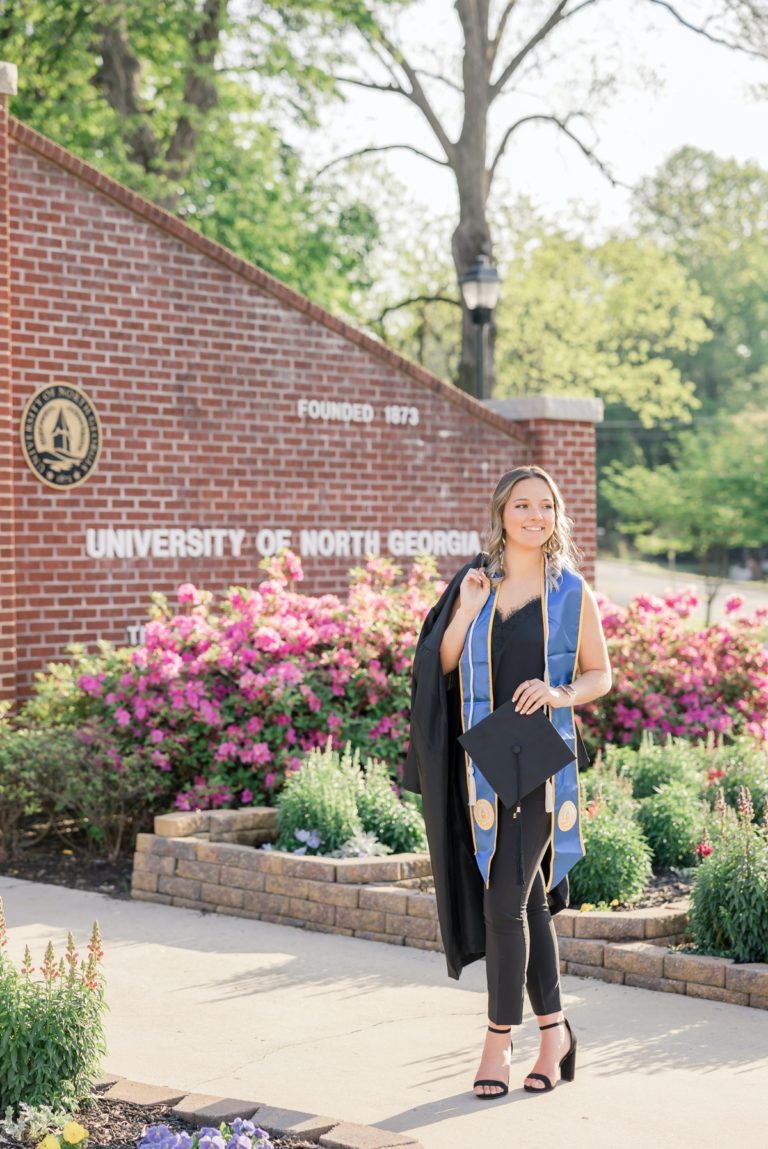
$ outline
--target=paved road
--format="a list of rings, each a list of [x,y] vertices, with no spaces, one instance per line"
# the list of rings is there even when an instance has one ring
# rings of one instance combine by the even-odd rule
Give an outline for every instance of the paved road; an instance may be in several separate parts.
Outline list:
[[[27,942],[38,962],[49,937],[61,947],[71,927],[81,948],[86,944],[92,920],[98,917],[106,940],[108,1069],[140,1081],[256,1100],[412,1133],[428,1149],[507,1149],[561,1145],[576,1149],[716,1149],[735,1143],[742,1149],[766,1147],[765,1101],[768,1094],[768,1012],[570,977],[563,978],[564,1005],[579,1038],[576,1080],[543,1097],[523,1093],[522,1080],[534,1059],[538,1037],[530,1014],[516,1034],[511,1093],[500,1102],[478,1102],[470,1091],[483,1038],[484,965],[477,962],[456,984],[446,977],[443,955],[366,941],[62,889],[0,876],[0,888],[10,929],[10,954],[18,961]]]
[[[706,596],[704,579],[685,572],[668,572],[653,564],[602,558],[596,562],[596,588],[619,605],[626,605],[637,595],[646,593],[662,596],[668,589],[681,590],[694,585],[703,601]],[[721,585],[714,601],[712,613],[712,622],[719,621],[724,615],[724,604],[730,595],[738,594],[744,601],[743,613],[750,613],[758,607],[768,607],[768,583],[728,580]],[[692,617],[703,624],[705,616],[704,605]]]

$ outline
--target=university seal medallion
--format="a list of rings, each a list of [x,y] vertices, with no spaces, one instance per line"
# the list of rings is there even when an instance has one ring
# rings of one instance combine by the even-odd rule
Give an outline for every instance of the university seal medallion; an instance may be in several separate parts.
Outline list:
[[[27,403],[21,420],[21,439],[24,456],[29,467],[40,481],[53,488],[71,488],[79,485],[88,479],[97,464],[101,449],[102,436],[99,418],[91,399],[79,388],[63,383],[55,383],[37,391]]]

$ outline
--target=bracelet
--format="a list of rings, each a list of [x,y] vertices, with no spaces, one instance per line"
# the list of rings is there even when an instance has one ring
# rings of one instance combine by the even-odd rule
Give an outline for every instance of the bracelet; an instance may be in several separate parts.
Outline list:
[[[576,687],[572,684],[562,684],[557,688],[560,690],[570,699],[574,699],[576,694]]]

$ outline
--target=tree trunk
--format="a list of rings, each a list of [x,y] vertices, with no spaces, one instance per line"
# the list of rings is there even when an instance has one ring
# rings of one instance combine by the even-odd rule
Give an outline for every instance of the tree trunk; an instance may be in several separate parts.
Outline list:
[[[227,0],[205,0],[199,15],[199,23],[190,36],[190,52],[184,80],[183,100],[169,144],[165,145],[153,134],[151,109],[145,107],[140,95],[141,62],[130,42],[130,32],[123,6],[115,1],[105,5],[105,19],[95,26],[101,63],[94,77],[94,84],[125,124],[124,140],[129,158],[147,173],[154,172],[167,176],[168,188],[166,195],[156,197],[157,203],[174,212],[179,198],[178,185],[188,174],[195,162],[200,131],[206,115],[218,102],[215,62],[227,8]]]
[[[490,73],[492,58],[490,51],[487,0],[457,0],[456,7],[464,32],[463,78],[464,100],[464,116],[461,134],[455,145],[450,162],[456,179],[459,199],[459,223],[452,237],[452,253],[458,281],[482,253],[492,258],[492,241],[487,216],[487,204],[490,181],[487,159],[487,127],[491,100]],[[465,391],[479,398],[479,330],[462,301],[462,341],[457,383]],[[484,392],[486,397],[491,396],[495,377],[493,358],[493,338],[491,328],[481,331],[484,342]]]

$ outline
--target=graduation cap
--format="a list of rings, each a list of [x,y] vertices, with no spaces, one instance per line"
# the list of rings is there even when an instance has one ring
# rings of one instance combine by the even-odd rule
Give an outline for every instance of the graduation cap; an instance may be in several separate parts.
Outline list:
[[[527,715],[516,711],[514,702],[510,700],[494,710],[488,716],[459,736],[459,741],[507,808],[515,807],[522,797],[540,785],[574,759],[575,755],[548,718],[543,708]]]

